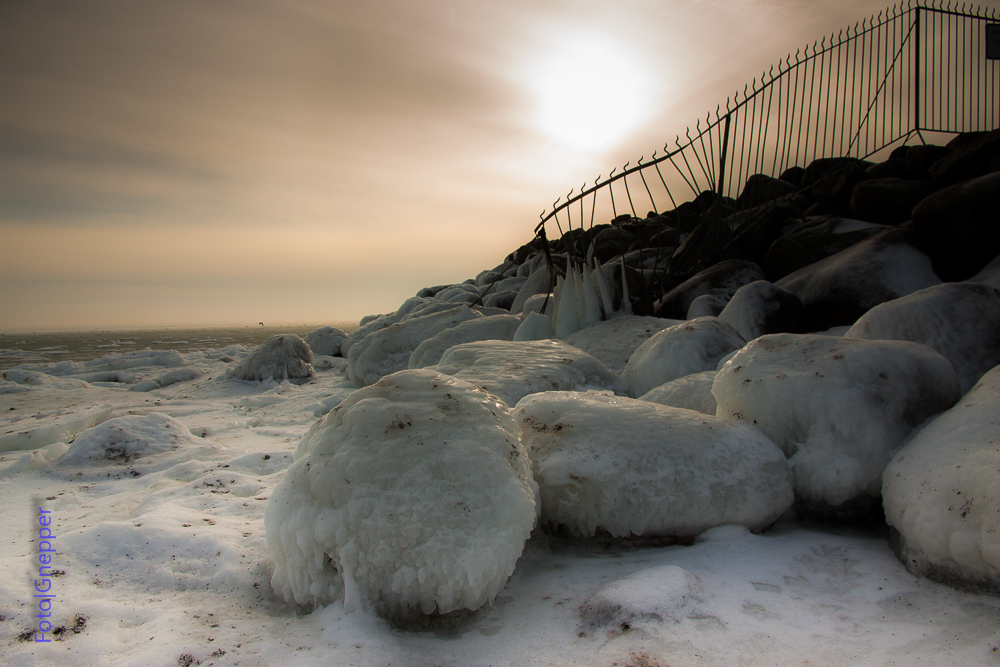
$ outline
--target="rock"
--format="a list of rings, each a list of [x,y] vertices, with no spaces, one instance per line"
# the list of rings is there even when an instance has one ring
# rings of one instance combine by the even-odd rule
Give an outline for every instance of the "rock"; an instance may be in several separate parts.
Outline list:
[[[341,346],[348,335],[343,331],[335,327],[327,326],[315,330],[306,336],[304,340],[308,344],[314,355],[334,356],[333,357],[341,356]]]
[[[716,399],[712,393],[712,388],[717,371],[713,369],[680,377],[653,388],[637,398],[644,401],[673,407],[687,409],[714,416],[716,415],[717,405]]]
[[[713,317],[703,317],[674,325],[659,332],[639,346],[630,358],[623,372],[623,377],[627,382],[629,395],[633,397],[641,396],[657,386],[683,376],[708,370],[714,370],[720,359],[727,354],[744,346],[746,341],[729,325]]]
[[[794,241],[802,246],[807,252],[818,260],[835,254],[888,228],[887,226],[836,216],[810,216],[801,222],[792,224],[784,228],[781,237]]]
[[[788,237],[779,237],[772,243],[766,255],[763,268],[768,279],[775,281],[815,262],[816,258],[798,242]]]
[[[761,531],[773,524],[793,500],[788,470],[781,452],[757,430],[744,426],[735,428],[712,416],[597,392],[544,392],[522,399],[512,412],[521,429],[541,498],[541,521],[581,536],[592,536],[602,530],[614,537],[643,536],[667,536],[690,539],[712,527],[727,524],[740,524],[753,531]]]
[[[594,256],[603,263],[615,257],[625,253],[635,238],[634,235],[618,227],[612,227],[603,230],[593,238],[594,252]]]
[[[817,335],[774,334],[761,337],[749,343],[722,367],[715,379],[713,392],[718,402],[718,416],[728,421],[753,424],[786,454],[793,471],[800,513],[830,519],[855,519],[879,516],[882,471],[914,427],[933,415],[951,406],[959,398],[959,381],[949,361],[926,346],[904,341],[872,341]]]
[[[509,405],[513,405],[526,395],[549,390],[583,391],[588,389],[623,390],[623,382],[594,357],[559,340],[535,340],[526,342],[480,341],[457,345],[447,350],[438,364],[429,368],[470,382],[500,397]]]
[[[691,304],[687,312],[685,320],[693,320],[702,317],[717,317],[724,309],[727,305],[728,301],[720,297],[709,294],[705,294],[696,298]]]
[[[955,153],[955,147],[931,145],[920,145],[910,146],[905,153],[904,162],[907,174],[911,178],[924,178],[933,164]]]
[[[416,297],[425,299],[434,297],[435,295],[444,290],[454,286],[451,284],[446,284],[444,285],[439,285],[431,287],[427,287],[423,288],[417,292]],[[361,325],[367,324],[367,322],[362,321]]]
[[[521,323],[520,318],[510,315],[495,315],[466,320],[453,327],[441,331],[418,344],[408,359],[408,368],[421,368],[437,364],[445,352],[453,346],[469,342],[484,340],[512,340],[515,332]]]
[[[875,223],[891,225],[910,219],[913,208],[932,191],[930,183],[926,181],[909,180],[900,178],[878,178],[859,183],[854,189],[850,202],[851,215],[861,220]]]
[[[313,377],[315,373],[313,367],[313,354],[306,342],[294,334],[279,334],[269,338],[243,360],[230,369],[228,378],[247,381],[257,381],[301,379]]]
[[[967,137],[950,146],[955,149],[953,153],[939,160],[930,166],[928,173],[939,187],[955,185],[961,182],[978,178],[990,172],[992,161],[1000,155],[1000,129],[973,137]]]
[[[764,277],[760,267],[754,263],[743,260],[725,260],[714,265],[693,276],[668,292],[654,307],[654,316],[672,319],[684,319],[694,299],[704,294],[713,295],[728,301],[739,287]]]
[[[968,282],[976,282],[986,284],[1000,290],[1000,255],[998,255],[977,274],[968,280]]]
[[[505,291],[496,292],[488,294],[483,298],[482,302],[485,307],[494,308],[499,308],[508,311],[516,299],[519,292],[515,290],[503,290]]]
[[[1000,464],[1000,368],[994,368],[955,406],[935,419],[899,451],[887,467],[883,476],[882,494],[886,521],[893,529],[891,543],[899,558],[910,572],[942,583],[982,594],[1000,595],[1000,481],[997,474]]]
[[[1000,363],[1000,291],[981,283],[943,283],[876,306],[862,316],[843,337],[876,340],[906,340],[924,344],[938,352],[951,362],[958,376],[963,395],[989,370]]]
[[[1000,252],[1000,173],[993,173],[945,188],[924,199],[913,209],[913,229],[920,248],[930,256],[936,272],[946,281],[963,280],[974,275]]]
[[[875,164],[865,170],[872,179],[891,178],[905,178],[909,176],[906,165],[905,159],[899,157],[895,158],[891,158],[883,162]]]
[[[805,212],[809,216],[833,214],[840,215],[848,211],[850,198],[856,185],[870,178],[865,169],[871,164],[852,158],[825,158],[815,160],[807,167],[803,176],[803,188],[809,188],[811,196],[817,202]]]
[[[797,331],[803,308],[802,302],[793,294],[766,281],[756,281],[740,288],[718,316],[719,320],[730,325],[748,342],[762,335]]]
[[[639,346],[654,335],[671,326],[679,323],[679,321],[653,317],[633,316],[622,315],[590,325],[566,337],[565,342],[593,356],[603,363],[609,370],[617,374],[622,373],[630,357]]]
[[[868,310],[879,304],[940,283],[931,266],[930,260],[912,245],[912,236],[906,229],[890,228],[849,248],[788,275],[775,283],[779,287],[796,295],[804,305],[800,329],[807,331],[822,331],[838,325],[851,325]]]
[[[387,377],[372,386],[354,392],[306,433],[295,452],[295,460],[269,498],[264,517],[267,552],[274,565],[271,587],[288,602],[321,606],[343,598],[348,612],[367,600],[383,615],[394,619],[473,610],[491,601],[505,585],[535,522],[537,490],[516,424],[501,401],[471,384],[425,370],[407,370]]]
[[[748,178],[742,192],[736,200],[736,208],[741,211],[754,208],[786,195],[797,193],[800,188],[789,182],[762,174],[754,174]]]
[[[794,166],[787,169],[779,175],[779,180],[784,181],[796,186],[801,187],[805,171],[804,168],[798,166]]]
[[[745,258],[762,261],[768,249],[774,241],[790,223],[795,224],[802,220],[802,213],[808,206],[808,200],[801,196],[792,194],[781,197],[765,204],[733,214],[724,221],[726,226],[732,231],[732,240],[722,252],[734,258]]]

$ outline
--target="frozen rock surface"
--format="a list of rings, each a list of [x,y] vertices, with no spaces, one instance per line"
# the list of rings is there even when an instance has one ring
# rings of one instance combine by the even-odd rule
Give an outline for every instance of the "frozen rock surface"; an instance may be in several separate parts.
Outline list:
[[[987,284],[997,289],[1000,289],[1000,254],[991,261],[977,274],[968,280],[968,282],[977,282]]]
[[[280,334],[271,337],[233,368],[229,374],[229,378],[247,381],[258,381],[300,379],[311,377],[315,375],[313,368],[313,354],[306,342],[294,334]]]
[[[400,371],[354,393],[306,433],[296,450],[295,461],[270,498],[264,518],[268,554],[275,563],[272,588],[286,599],[304,605],[329,603],[343,595],[348,608],[371,600],[384,615],[447,613],[463,609],[473,610],[492,600],[507,582],[535,521],[537,491],[515,422],[501,400],[468,383],[424,369]]]
[[[483,340],[511,340],[521,323],[520,318],[510,315],[495,315],[472,319],[462,322],[456,326],[440,332],[420,343],[409,357],[408,368],[422,368],[438,363],[445,351],[458,344]]]
[[[538,340],[534,341],[484,341],[462,344],[449,349],[438,364],[429,368],[466,380],[500,397],[509,405],[513,405],[526,395],[551,390],[581,391],[589,389],[622,390],[620,379],[610,371],[596,358],[564,342],[557,340]]]
[[[779,333],[795,331],[800,319],[803,306],[801,301],[793,294],[766,281],[756,281],[738,289],[731,300],[718,315],[719,319],[736,329],[747,342],[767,333]]]
[[[753,424],[788,455],[795,478],[796,493],[804,511],[836,518],[848,518],[870,512],[880,496],[882,472],[911,430],[929,417],[953,405],[960,395],[957,375],[948,360],[924,345],[903,341],[869,341],[817,335],[772,334],[753,340],[720,369],[712,390],[718,402],[718,416],[728,421]]]
[[[720,359],[731,352],[744,347],[745,341],[734,328],[715,317],[703,317],[673,325],[661,331],[644,342],[631,356],[622,374],[627,382],[629,395],[635,397],[641,396],[655,387],[686,375],[715,369]]]
[[[638,571],[626,577],[604,585],[581,606],[581,616],[585,623],[593,629],[608,627],[628,627],[644,622],[676,623],[694,614],[698,604],[703,601],[701,585],[694,574],[675,565],[664,565]]]
[[[753,427],[728,424],[713,416],[599,392],[547,392],[525,397],[514,410],[541,495],[541,521],[566,528],[576,535],[591,536],[603,530],[615,537],[640,536],[693,537],[714,526],[739,523],[756,532],[771,526],[794,500],[786,458],[775,445]]]
[[[1000,436],[1000,366],[985,375],[959,403],[929,424],[898,453],[885,470],[882,489],[886,520],[895,531],[894,548],[909,571],[950,584],[1000,595]]]
[[[341,347],[348,334],[340,329],[330,326],[326,326],[315,330],[308,334],[304,340],[308,344],[314,355],[333,356],[341,356]]]
[[[946,283],[915,292],[907,296],[881,304],[864,314],[844,336],[849,338],[907,340],[924,344],[937,351],[952,363],[959,377],[962,393],[966,392],[989,370],[1000,363],[1000,291],[986,284],[966,282],[962,283]]]
[[[717,402],[712,392],[712,388],[717,371],[713,370],[690,374],[655,387],[638,398],[641,400],[668,406],[687,409],[715,416],[717,408]]]
[[[595,323],[567,336],[565,342],[597,358],[614,373],[622,373],[630,357],[639,346],[658,332],[681,321],[653,317],[624,315]]]

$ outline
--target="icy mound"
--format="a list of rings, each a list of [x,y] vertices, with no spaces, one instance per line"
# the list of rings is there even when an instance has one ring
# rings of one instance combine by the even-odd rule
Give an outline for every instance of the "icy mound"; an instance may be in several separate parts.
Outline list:
[[[637,397],[664,383],[689,374],[715,369],[719,360],[727,354],[744,346],[746,341],[729,325],[714,317],[705,317],[679,323],[658,333],[641,345],[633,354],[626,365],[623,375],[628,384],[629,396]]]
[[[313,354],[308,345],[295,334],[279,334],[271,337],[233,368],[228,375],[232,379],[251,381],[284,380],[305,378],[314,376],[313,364]]]
[[[909,571],[951,584],[1000,595],[1000,422],[1000,366],[985,375],[959,403],[933,421],[899,452],[885,470],[882,489],[886,520],[898,533],[894,546]]]
[[[365,597],[389,615],[419,611],[427,614],[477,608],[496,597],[511,573],[535,521],[537,488],[515,424],[503,402],[470,384],[426,369],[400,371],[352,394],[305,435],[296,452],[295,461],[270,497],[265,514],[267,552],[276,564],[271,586],[287,600],[303,604],[327,604],[344,593],[348,607]]]
[[[717,371],[710,370],[684,376],[658,386],[639,397],[639,400],[655,403],[662,405],[692,410],[706,414],[716,416],[717,403],[712,392],[712,388]]]
[[[440,363],[429,368],[468,381],[500,397],[509,405],[513,405],[526,395],[551,390],[621,389],[621,381],[594,357],[559,340],[538,340],[519,342],[491,341],[472,342],[453,347],[444,354]]]
[[[801,315],[803,305],[795,295],[766,281],[755,281],[738,289],[731,300],[718,315],[719,319],[736,329],[745,340],[749,341],[766,334],[794,331]]]
[[[409,357],[408,368],[422,368],[438,363],[445,351],[458,344],[484,340],[511,340],[521,323],[520,318],[510,315],[495,315],[465,321],[452,328],[442,331],[420,343]]]
[[[305,337],[305,342],[308,344],[314,355],[333,356],[341,356],[341,347],[347,336],[345,332],[337,328],[330,326],[326,326],[313,331]]]
[[[937,285],[879,305],[864,314],[844,336],[848,338],[907,340],[925,344],[940,353],[952,363],[959,378],[962,392],[966,392],[990,369],[1000,363],[1000,292],[990,286],[978,283],[963,282]]]
[[[69,442],[80,433],[109,419],[114,407],[107,402],[98,405],[73,412],[69,412],[36,418],[22,419],[11,423],[0,424],[0,452],[19,450],[35,449],[61,442]]]
[[[525,397],[512,413],[523,429],[522,439],[528,452],[541,497],[541,520],[566,527],[574,534],[592,536],[600,529],[620,538],[631,535],[693,537],[714,526],[737,523],[757,532],[770,526],[793,502],[792,483],[785,458],[777,447],[753,427],[727,424],[716,417],[600,392],[547,392]]]
[[[627,577],[606,584],[581,606],[581,616],[585,623],[592,628],[608,626],[621,627],[623,623],[630,627],[638,622],[678,622],[692,613],[693,605],[703,601],[700,583],[694,574],[675,565],[665,565],[641,570]]]
[[[607,320],[597,322],[567,336],[565,342],[595,357],[607,366],[612,372],[622,373],[630,357],[639,346],[658,332],[680,321],[653,317],[623,315]]]
[[[798,496],[805,511],[836,517],[870,513],[880,494],[882,471],[910,431],[929,417],[953,405],[960,395],[958,380],[949,361],[928,347],[911,342],[867,341],[818,335],[772,334],[753,340],[721,368],[712,390],[718,402],[718,416],[728,421],[750,423],[757,427],[790,457]]]
[[[348,378],[357,385],[366,386],[377,382],[381,377],[407,368],[411,355],[421,343],[441,332],[454,327],[461,323],[482,316],[465,305],[452,306],[446,310],[405,319],[369,335],[354,345],[348,353]]]

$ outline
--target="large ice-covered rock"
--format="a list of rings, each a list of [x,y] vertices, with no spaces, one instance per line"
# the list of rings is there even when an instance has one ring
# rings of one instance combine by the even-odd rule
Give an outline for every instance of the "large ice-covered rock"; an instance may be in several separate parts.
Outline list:
[[[422,342],[415,348],[408,361],[408,368],[422,368],[438,363],[445,351],[458,344],[483,340],[512,340],[516,331],[521,324],[521,319],[511,315],[495,315],[486,317],[469,319],[453,327],[440,332]]]
[[[597,358],[612,371],[620,374],[624,369],[630,357],[639,346],[658,332],[681,321],[645,316],[621,315],[610,319],[597,322],[581,329],[563,339],[567,343]]]
[[[641,396],[655,387],[683,376],[708,370],[714,370],[722,357],[745,346],[745,341],[734,328],[714,317],[702,317],[671,326],[654,335],[636,349],[625,366],[623,376],[627,382],[629,395],[633,397]]]
[[[717,403],[712,391],[713,384],[717,371],[713,369],[697,373],[689,374],[658,386],[638,397],[641,400],[668,406],[692,410],[714,416],[717,410]]]
[[[966,282],[977,282],[986,284],[1000,290],[1000,254],[990,262],[978,273]]]
[[[308,344],[314,355],[337,356],[341,356],[341,347],[348,334],[340,329],[330,326],[326,326],[315,330],[308,334],[304,340]]]
[[[535,522],[537,491],[515,422],[501,400],[468,383],[424,369],[400,371],[354,393],[306,433],[296,450],[294,462],[271,495],[265,513],[267,554],[275,562],[272,587],[287,600],[305,605],[329,603],[343,596],[348,607],[370,600],[386,615],[430,614],[477,608],[492,600],[505,584]]]
[[[658,316],[677,319],[685,318],[693,301],[700,296],[708,294],[726,303],[740,287],[755,281],[764,279],[764,275],[759,266],[750,261],[733,259],[720,262],[700,272],[671,290],[654,306],[654,314]]]
[[[885,470],[882,491],[886,520],[894,530],[893,546],[909,571],[954,585],[1000,595],[1000,429],[1000,366],[987,373],[959,403],[929,424],[898,453]]]
[[[937,285],[879,305],[867,312],[844,335],[849,338],[907,340],[925,344],[940,353],[952,363],[958,375],[962,392],[966,392],[990,369],[1000,363],[1000,292],[989,285],[965,282]]]
[[[833,519],[867,517],[878,504],[883,469],[913,429],[931,416],[953,405],[960,395],[958,379],[949,361],[922,344],[903,341],[870,341],[818,335],[771,334],[752,341],[724,365],[716,377],[712,391],[718,402],[717,415],[727,421],[753,424],[788,455],[795,479],[796,492],[803,511]]]
[[[352,346],[348,354],[348,379],[360,386],[366,386],[374,383],[384,376],[407,368],[411,356],[419,344],[443,331],[480,316],[466,305],[458,305],[439,312],[407,318],[372,333]]]
[[[526,395],[544,391],[557,390],[580,391],[590,389],[621,389],[621,381],[596,358],[560,340],[535,340],[531,341],[482,341],[463,344],[448,349],[438,364],[429,368],[469,381],[500,397],[509,405],[513,405]]]
[[[514,410],[541,495],[541,520],[568,529],[576,535],[591,536],[601,529],[615,537],[654,536],[693,537],[714,526],[739,523],[756,532],[767,528],[794,502],[790,474],[783,453],[759,431],[749,426],[728,424],[715,417],[602,392],[547,392],[525,397]]]
[[[795,331],[800,319],[803,307],[802,302],[793,294],[766,281],[756,281],[738,289],[729,302],[718,315],[720,320],[732,326],[747,341],[769,333],[781,333]]]
[[[280,334],[271,337],[230,370],[229,377],[236,380],[255,381],[302,379],[314,376],[313,361],[313,354],[306,342],[294,334]]]

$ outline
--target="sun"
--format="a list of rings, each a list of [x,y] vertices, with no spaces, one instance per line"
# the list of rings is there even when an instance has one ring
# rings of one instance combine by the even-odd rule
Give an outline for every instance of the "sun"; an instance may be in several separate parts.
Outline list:
[[[574,29],[554,35],[545,50],[529,66],[527,78],[537,106],[535,125],[542,133],[572,148],[592,153],[608,150],[626,137],[652,114],[653,89],[656,83],[649,66],[631,45],[594,30]]]

